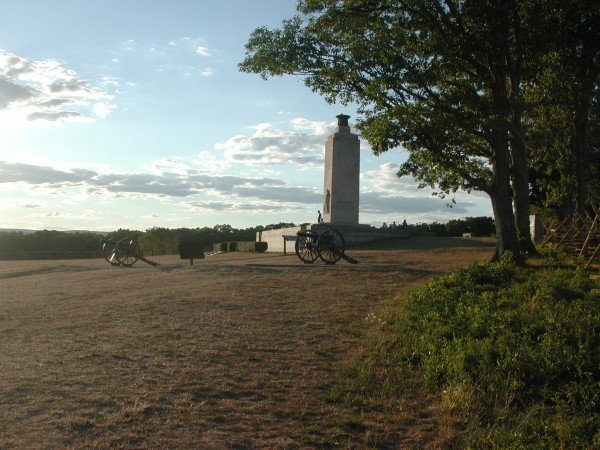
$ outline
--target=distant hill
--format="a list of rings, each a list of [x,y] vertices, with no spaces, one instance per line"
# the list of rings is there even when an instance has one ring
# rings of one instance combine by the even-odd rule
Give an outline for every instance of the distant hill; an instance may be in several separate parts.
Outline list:
[[[65,233],[71,234],[78,233],[91,233],[100,235],[105,236],[111,232],[104,231],[100,231],[78,230],[54,230],[59,231]],[[0,232],[15,232],[25,234],[32,234],[42,230],[20,229],[16,229],[0,228]]]
[[[26,234],[30,234],[34,233],[39,230],[21,229],[12,229],[0,228],[0,232],[14,232]]]

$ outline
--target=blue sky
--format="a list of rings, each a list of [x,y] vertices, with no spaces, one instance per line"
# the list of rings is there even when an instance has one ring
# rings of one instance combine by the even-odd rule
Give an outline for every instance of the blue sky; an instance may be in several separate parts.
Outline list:
[[[132,0],[83,2],[78,0],[37,0],[22,2],[0,0],[3,22],[0,32],[0,228],[112,231],[119,228],[145,230],[156,226],[171,228],[212,226],[225,223],[240,228],[283,222],[314,222],[322,203],[324,142],[335,127],[337,113],[349,114],[351,127],[357,115],[352,106],[330,105],[292,76],[263,80],[258,76],[239,72],[237,65],[243,60],[248,36],[258,26],[276,27],[295,13],[296,0],[191,0],[151,1]],[[451,219],[492,214],[489,199],[483,194],[457,194],[455,208],[446,208],[446,202],[418,189],[414,180],[395,177],[398,166],[407,155],[401,148],[375,158],[366,141],[361,140],[361,177],[360,222],[378,226],[385,222],[444,222]]]

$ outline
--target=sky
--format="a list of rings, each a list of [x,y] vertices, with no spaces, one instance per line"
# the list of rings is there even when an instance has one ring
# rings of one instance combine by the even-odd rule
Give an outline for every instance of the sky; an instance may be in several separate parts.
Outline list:
[[[0,0],[3,21],[0,30],[0,229],[33,229],[111,231],[121,228],[144,231],[153,227],[192,228],[228,224],[237,229],[284,222],[315,222],[323,201],[324,146],[328,135],[334,133],[339,113],[349,114],[351,128],[358,117],[355,107],[327,103],[294,75],[262,80],[258,75],[239,72],[238,65],[245,57],[245,45],[252,30],[262,26],[274,28],[295,14],[296,0],[98,0],[90,3],[78,0]],[[401,147],[375,157],[366,141],[361,138],[360,223],[376,226],[393,223],[446,222],[451,219],[492,215],[489,198],[481,193],[458,193],[453,208],[408,177],[397,178],[398,166],[408,157]]]

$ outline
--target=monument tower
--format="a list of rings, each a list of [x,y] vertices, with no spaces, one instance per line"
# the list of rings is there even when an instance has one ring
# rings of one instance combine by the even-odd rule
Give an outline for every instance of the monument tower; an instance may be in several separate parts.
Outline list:
[[[323,206],[323,222],[327,223],[345,225],[359,225],[359,190],[360,168],[360,142],[357,135],[350,132],[350,128],[348,124],[349,115],[341,114],[337,116],[338,124],[333,135],[329,136],[326,142],[325,151]]]

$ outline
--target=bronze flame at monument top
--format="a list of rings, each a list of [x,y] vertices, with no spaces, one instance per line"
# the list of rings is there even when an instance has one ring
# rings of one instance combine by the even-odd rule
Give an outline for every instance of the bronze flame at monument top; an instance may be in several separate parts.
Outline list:
[[[348,121],[351,116],[343,114],[340,114],[335,117],[338,119],[338,126],[350,127],[349,126]]]

